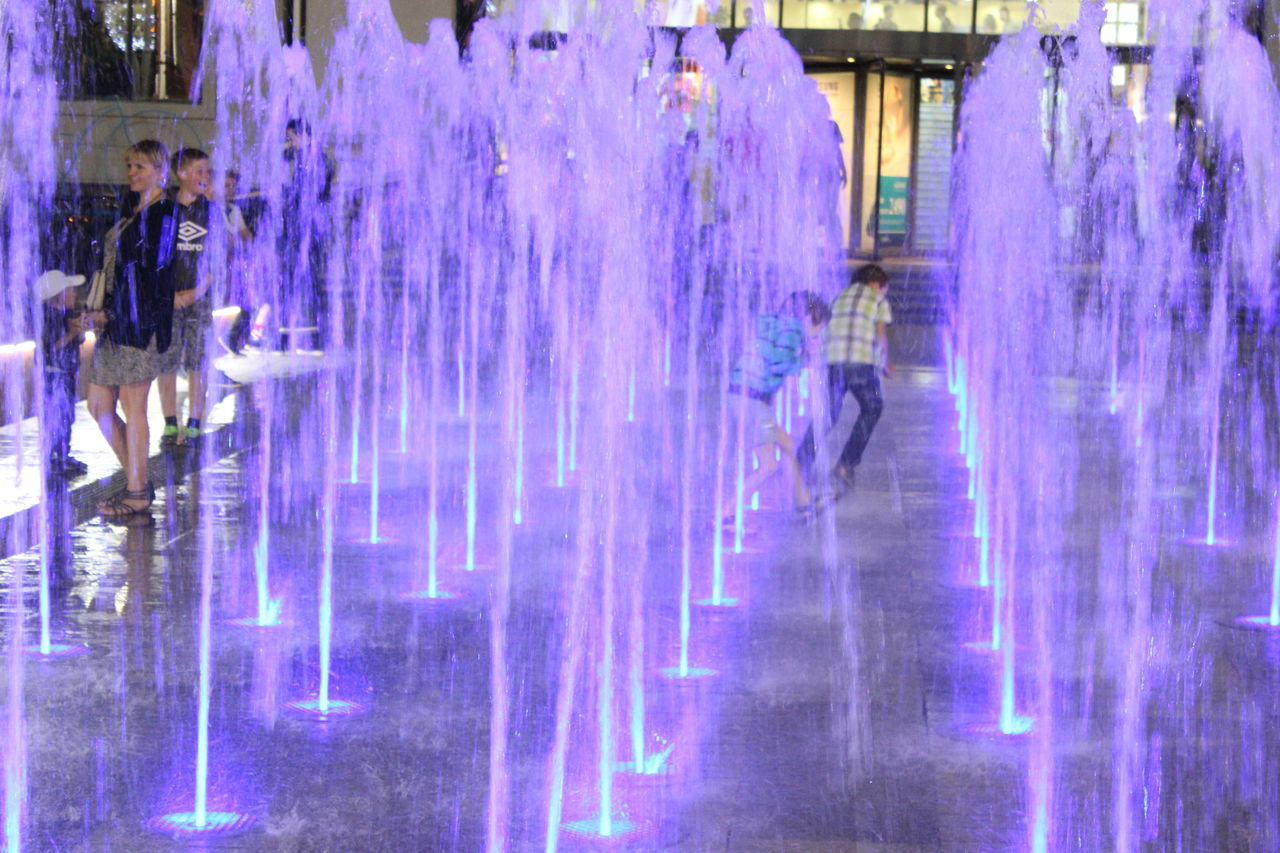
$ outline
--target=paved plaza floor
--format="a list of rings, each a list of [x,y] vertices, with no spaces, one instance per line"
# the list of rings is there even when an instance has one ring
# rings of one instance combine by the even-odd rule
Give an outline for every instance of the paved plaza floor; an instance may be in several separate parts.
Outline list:
[[[853,491],[816,524],[799,523],[784,509],[759,511],[747,553],[725,559],[725,590],[735,607],[692,607],[690,663],[713,673],[687,680],[662,677],[675,660],[680,620],[677,560],[653,566],[633,585],[634,566],[619,566],[616,636],[646,639],[637,668],[618,646],[612,726],[620,763],[633,753],[630,701],[640,689],[646,714],[640,737],[655,773],[611,773],[616,839],[599,839],[599,667],[581,668],[567,752],[559,849],[731,851],[975,851],[1032,849],[1029,810],[1039,779],[1050,780],[1051,850],[1111,850],[1121,820],[1144,850],[1265,850],[1277,842],[1277,646],[1267,634],[1231,628],[1231,617],[1260,607],[1266,532],[1237,531],[1234,547],[1210,551],[1172,544],[1192,513],[1171,512],[1167,557],[1156,569],[1146,641],[1134,642],[1130,609],[1115,606],[1104,565],[1054,587],[1047,626],[1018,640],[1019,704],[1049,682],[1053,713],[1019,737],[992,733],[999,706],[1001,659],[989,650],[991,592],[972,586],[972,514],[951,399],[940,371],[908,370],[886,386],[886,408]],[[191,846],[146,826],[151,818],[193,809],[198,752],[201,625],[209,629],[208,809],[246,817],[240,834],[208,835],[197,846],[264,851],[423,851],[484,849],[492,789],[504,793],[507,850],[545,850],[557,711],[565,658],[576,643],[599,649],[602,628],[571,631],[568,581],[578,520],[573,499],[535,483],[528,520],[514,534],[509,613],[502,626],[507,668],[495,681],[491,655],[498,572],[442,565],[440,583],[457,597],[435,602],[413,597],[423,572],[422,502],[407,486],[422,469],[415,453],[387,457],[384,544],[360,543],[370,492],[368,482],[334,487],[331,695],[363,713],[320,721],[290,705],[315,694],[319,681],[323,492],[306,460],[262,459],[255,398],[243,389],[221,453],[160,460],[152,479],[164,485],[151,514],[122,525],[91,517],[54,538],[50,638],[86,652],[48,660],[6,652],[5,709],[20,676],[24,729],[7,726],[6,755],[19,755],[11,736],[20,730],[29,779],[23,850],[160,851]],[[271,593],[283,602],[280,627],[230,624],[255,612],[256,497],[272,470]],[[25,642],[40,639],[39,559],[31,550],[5,561],[5,590],[22,570]],[[1107,518],[1092,510],[1079,513],[1078,555],[1106,554]],[[1129,654],[1145,674],[1138,716],[1124,714]],[[509,714],[506,751],[490,761],[495,699]],[[1100,476],[1078,495],[1084,505],[1102,506],[1109,481]],[[1125,784],[1146,803],[1125,819],[1115,805]],[[707,594],[708,564],[697,562],[693,597]],[[16,599],[7,592],[5,634],[12,638]],[[1194,505],[1169,481],[1168,502]],[[596,609],[604,592],[592,588],[585,607]],[[1112,436],[1096,431],[1100,460]]]

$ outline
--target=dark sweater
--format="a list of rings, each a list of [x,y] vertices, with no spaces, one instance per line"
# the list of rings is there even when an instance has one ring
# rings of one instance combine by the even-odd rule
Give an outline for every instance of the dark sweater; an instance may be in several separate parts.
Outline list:
[[[158,352],[166,351],[171,340],[175,275],[176,222],[173,201],[162,199],[147,206],[123,231],[118,238],[114,285],[106,306],[109,321],[105,335],[113,344],[145,349],[154,334]]]

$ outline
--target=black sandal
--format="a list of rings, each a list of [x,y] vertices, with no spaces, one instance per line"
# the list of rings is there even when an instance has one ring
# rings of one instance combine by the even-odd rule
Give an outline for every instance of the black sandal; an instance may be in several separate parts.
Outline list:
[[[154,487],[150,483],[145,489],[135,491],[125,490],[100,504],[99,511],[107,520],[123,520],[149,512],[154,500]],[[126,501],[146,501],[145,505],[141,507],[133,506]]]

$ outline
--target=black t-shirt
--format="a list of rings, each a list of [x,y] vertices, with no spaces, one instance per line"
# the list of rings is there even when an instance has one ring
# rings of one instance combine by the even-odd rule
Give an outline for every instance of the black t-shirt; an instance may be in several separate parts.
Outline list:
[[[178,291],[195,289],[201,281],[203,256],[211,242],[210,237],[211,231],[221,227],[225,220],[206,197],[200,196],[189,205],[183,205],[174,199],[174,211],[177,225],[175,251],[175,286]]]

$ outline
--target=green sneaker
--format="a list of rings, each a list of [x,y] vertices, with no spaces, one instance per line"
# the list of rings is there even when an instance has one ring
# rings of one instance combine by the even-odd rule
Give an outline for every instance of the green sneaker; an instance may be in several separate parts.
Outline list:
[[[161,435],[160,442],[161,448],[172,448],[177,445],[181,429],[176,425],[166,425],[163,430]]]
[[[183,442],[189,444],[193,444],[197,442],[201,435],[201,429],[196,427],[186,426],[181,429],[181,433]]]

